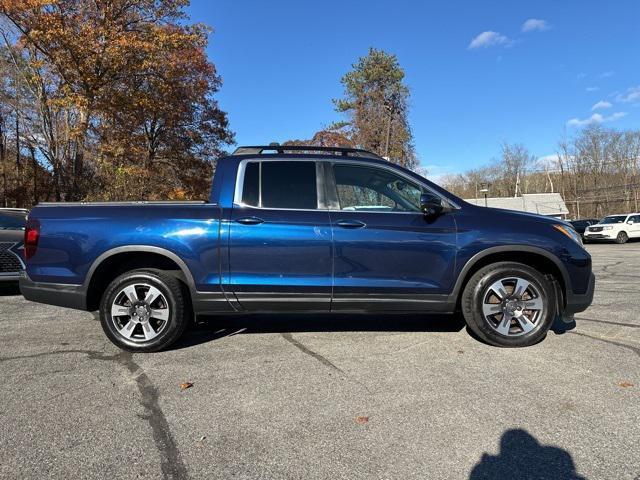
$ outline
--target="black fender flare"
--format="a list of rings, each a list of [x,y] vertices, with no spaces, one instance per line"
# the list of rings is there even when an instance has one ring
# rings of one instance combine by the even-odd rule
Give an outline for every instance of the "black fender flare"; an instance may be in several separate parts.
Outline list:
[[[98,267],[107,259],[115,255],[123,253],[130,253],[141,252],[158,254],[166,257],[176,263],[179,267],[189,288],[192,292],[196,292],[195,282],[191,273],[187,265],[178,255],[171,251],[164,248],[147,245],[130,245],[113,248],[104,252],[94,260],[86,275],[82,287],[87,293],[94,274]]]
[[[452,294],[455,299],[459,298],[464,280],[471,269],[482,259],[492,254],[509,252],[510,253],[518,253],[520,252],[538,254],[553,262],[560,272],[567,294],[572,293],[570,277],[564,265],[559,258],[547,250],[535,246],[515,244],[511,244],[487,248],[473,255],[465,264],[458,275]]]

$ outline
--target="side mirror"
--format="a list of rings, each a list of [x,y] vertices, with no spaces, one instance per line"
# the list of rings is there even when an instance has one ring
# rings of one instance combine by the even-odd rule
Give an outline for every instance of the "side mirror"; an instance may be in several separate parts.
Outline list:
[[[445,210],[442,199],[430,193],[423,193],[420,197],[420,208],[422,212],[425,216],[430,217],[436,216],[442,214]]]
[[[632,225],[634,224],[634,220],[629,220],[627,223],[628,225]]]

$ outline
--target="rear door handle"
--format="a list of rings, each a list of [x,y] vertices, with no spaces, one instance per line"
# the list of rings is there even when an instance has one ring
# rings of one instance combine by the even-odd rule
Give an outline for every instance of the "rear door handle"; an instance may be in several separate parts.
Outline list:
[[[355,220],[340,220],[335,223],[340,227],[345,228],[349,228],[353,229],[362,228],[366,226],[366,224],[362,222]]]
[[[235,220],[239,223],[246,225],[255,225],[260,224],[264,222],[265,221],[257,217],[251,216],[248,217],[237,218],[239,219]]]

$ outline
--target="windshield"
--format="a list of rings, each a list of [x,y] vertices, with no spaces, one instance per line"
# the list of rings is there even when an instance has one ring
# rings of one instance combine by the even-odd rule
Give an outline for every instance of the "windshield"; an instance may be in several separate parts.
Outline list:
[[[606,217],[599,223],[603,224],[613,224],[624,223],[626,216],[622,215],[615,215],[617,216],[612,216]]]
[[[0,230],[19,230],[24,229],[26,217],[20,215],[0,214]]]

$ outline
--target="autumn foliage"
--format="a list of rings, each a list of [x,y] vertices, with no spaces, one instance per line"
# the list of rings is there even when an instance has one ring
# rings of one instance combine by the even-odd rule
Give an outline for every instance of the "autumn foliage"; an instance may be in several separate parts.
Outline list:
[[[209,31],[205,26],[189,23],[183,12],[187,2],[183,0],[102,0],[89,2],[78,0],[0,0],[0,11],[7,21],[3,31],[4,46],[0,63],[2,70],[0,124],[17,126],[13,132],[18,158],[31,148],[36,152],[36,159],[52,177],[48,197],[59,200],[104,199],[200,198],[206,195],[215,157],[233,140],[226,115],[218,106],[213,96],[220,88],[221,80],[205,52]],[[9,159],[1,159],[5,170]]]

